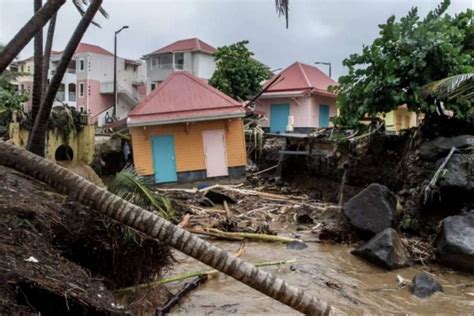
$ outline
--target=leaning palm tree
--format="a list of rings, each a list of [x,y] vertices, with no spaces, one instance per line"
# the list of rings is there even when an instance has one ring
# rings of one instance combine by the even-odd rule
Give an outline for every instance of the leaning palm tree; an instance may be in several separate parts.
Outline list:
[[[30,41],[43,27],[67,0],[48,0],[44,6],[29,20],[15,36],[6,46],[0,55],[0,72],[1,74],[20,52]]]
[[[63,77],[72,58],[84,34],[92,22],[94,17],[101,7],[103,0],[92,0],[71,37],[63,53],[57,68],[55,74],[52,78],[42,102],[31,132],[28,139],[27,149],[43,157],[45,153],[45,147],[47,127],[48,121],[55,98],[61,84]]]
[[[312,315],[322,315],[331,313],[331,308],[326,302],[316,299],[304,291],[288,284],[284,281],[271,274],[258,269],[254,266],[218,248],[163,219],[155,213],[143,209],[122,199],[106,190],[97,186],[68,170],[61,167],[53,162],[12,145],[0,141],[0,164],[14,169],[48,184],[73,199],[98,211],[121,223],[159,240],[192,257],[216,269],[277,300],[305,314]]]
[[[37,33],[34,38],[34,69],[33,80],[32,101],[32,105],[31,116],[33,123],[35,119],[40,107],[42,99],[43,88],[43,84],[42,82],[43,78],[41,70],[42,70],[43,54],[43,33],[42,28]],[[41,9],[42,5],[42,0],[33,0],[34,4],[34,12],[35,14]]]
[[[47,82],[48,75],[50,63],[50,58],[51,54],[54,35],[56,23],[57,15],[56,13],[55,15],[53,15],[49,22],[46,39],[44,51],[43,56],[43,62],[41,71],[42,79],[42,94],[45,94],[48,85]]]

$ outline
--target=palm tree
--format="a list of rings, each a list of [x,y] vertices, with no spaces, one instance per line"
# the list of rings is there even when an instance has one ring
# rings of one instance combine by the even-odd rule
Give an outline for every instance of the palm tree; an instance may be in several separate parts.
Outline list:
[[[43,32],[42,27],[37,33],[34,38],[34,70],[33,79],[32,102],[32,107],[31,116],[33,123],[35,119],[40,107],[42,99],[42,90],[43,86],[42,82],[43,78],[41,70],[42,70],[43,54]],[[41,9],[42,5],[42,0],[33,0],[34,4],[34,12],[35,14]]]
[[[275,0],[275,5],[277,12],[279,15],[279,16],[283,15],[285,16],[286,24],[286,28],[288,28],[289,24],[289,14],[288,16],[289,10],[289,0]]]
[[[427,84],[422,87],[422,93],[424,97],[430,97],[439,100],[450,100],[454,99],[458,101],[474,101],[474,73],[467,73],[452,76]]]
[[[36,35],[50,19],[60,8],[67,0],[48,0],[46,4],[29,20],[15,36],[6,46],[0,55],[0,73],[2,73],[6,68],[35,35]]]
[[[47,127],[50,114],[56,95],[68,66],[84,34],[91,23],[95,15],[100,8],[103,0],[92,0],[71,37],[64,51],[55,73],[48,87],[31,132],[28,139],[27,149],[43,157],[45,153],[45,147]]]
[[[49,73],[50,56],[51,54],[53,41],[55,29],[57,14],[53,15],[49,22],[46,41],[44,50],[43,59],[43,63],[41,72],[42,76],[42,93],[44,94],[46,93],[47,85],[48,71]]]
[[[68,194],[73,199],[98,211],[121,223],[159,240],[192,257],[216,269],[277,300],[305,314],[312,315],[322,315],[331,313],[331,307],[325,302],[314,298],[302,290],[288,284],[284,281],[218,248],[163,219],[154,213],[143,209],[122,199],[103,188],[97,186],[68,170],[59,166],[53,162],[12,145],[0,141],[0,164],[14,169],[48,184],[63,193]]]

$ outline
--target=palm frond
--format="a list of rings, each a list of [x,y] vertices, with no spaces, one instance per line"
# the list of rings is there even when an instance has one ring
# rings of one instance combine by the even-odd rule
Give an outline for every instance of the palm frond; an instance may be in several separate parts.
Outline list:
[[[73,0],[72,2],[82,17],[83,16],[84,16],[86,9],[89,4],[89,0]],[[99,11],[104,18],[108,19],[110,16],[106,10],[101,6],[99,9]],[[95,21],[90,22],[97,27],[101,29],[101,25]]]
[[[125,168],[113,178],[108,188],[109,191],[126,200],[138,206],[146,208],[151,208],[157,211],[163,218],[170,219],[173,215],[171,204],[167,198],[154,193],[150,189],[152,182],[137,174],[132,167]]]
[[[286,28],[288,28],[289,22],[289,0],[275,0],[275,4],[276,10],[279,16],[280,16],[284,15],[286,20]]]
[[[426,97],[430,97],[442,100],[450,100],[455,99],[460,101],[464,100],[471,101],[474,99],[474,73],[467,73],[449,77],[427,84],[422,87],[422,94]]]

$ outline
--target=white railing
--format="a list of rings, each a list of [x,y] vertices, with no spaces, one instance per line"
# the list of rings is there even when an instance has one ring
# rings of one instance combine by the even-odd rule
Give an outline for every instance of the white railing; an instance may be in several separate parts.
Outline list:
[[[132,90],[132,91],[125,88],[119,83],[117,81],[117,93],[124,94],[128,96],[134,103],[138,103],[139,98],[137,92]],[[102,93],[113,93],[114,88],[113,81],[107,81],[105,82],[101,82],[100,91]]]
[[[156,64],[152,66],[153,71],[154,70],[167,69],[176,69],[183,70],[184,68],[184,64],[172,63],[168,63],[166,64]]]

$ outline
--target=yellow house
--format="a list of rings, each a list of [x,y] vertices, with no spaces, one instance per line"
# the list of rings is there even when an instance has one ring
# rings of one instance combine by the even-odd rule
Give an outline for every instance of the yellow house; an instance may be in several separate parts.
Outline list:
[[[133,110],[129,114],[127,123],[131,133],[134,164],[138,173],[145,176],[153,176],[156,183],[177,182],[184,182],[219,177],[240,177],[245,175],[246,151],[244,132],[242,119],[246,114],[241,104],[209,85],[204,81],[186,72],[176,72],[171,74],[148,96]]]
[[[419,123],[419,118],[417,113],[408,110],[407,105],[400,105],[397,109],[379,116],[385,120],[386,131],[398,134],[402,129],[408,129],[413,127],[417,127]]]

